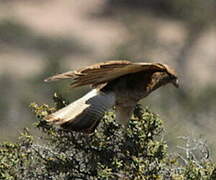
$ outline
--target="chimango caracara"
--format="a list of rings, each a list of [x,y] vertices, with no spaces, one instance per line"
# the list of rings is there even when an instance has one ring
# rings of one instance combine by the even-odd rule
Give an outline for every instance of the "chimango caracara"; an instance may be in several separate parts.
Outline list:
[[[79,131],[87,133],[92,133],[98,125],[105,112],[114,106],[116,107],[116,120],[125,125],[126,125],[138,101],[147,96],[153,91],[162,86],[171,83],[176,87],[178,87],[178,83],[177,76],[174,70],[165,64],[157,63],[135,63],[128,61],[108,61],[108,62],[96,64],[76,71],[72,71],[52,76],[44,81],[51,81],[65,79],[74,79],[70,87],[77,87],[87,85],[91,85],[92,89],[91,91],[79,99],[63,108],[47,116],[45,120],[54,124],[60,125],[64,128],[75,131]]]

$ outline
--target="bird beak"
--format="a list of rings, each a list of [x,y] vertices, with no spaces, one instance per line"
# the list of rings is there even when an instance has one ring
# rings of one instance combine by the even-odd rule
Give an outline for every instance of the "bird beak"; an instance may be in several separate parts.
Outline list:
[[[179,88],[179,83],[178,79],[176,79],[172,81],[172,84],[177,88]]]

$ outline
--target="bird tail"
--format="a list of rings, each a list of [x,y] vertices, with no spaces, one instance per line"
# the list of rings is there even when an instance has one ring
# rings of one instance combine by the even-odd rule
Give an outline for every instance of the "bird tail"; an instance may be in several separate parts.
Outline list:
[[[104,93],[95,89],[94,89],[88,93],[81,98],[61,109],[51,114],[46,117],[45,118],[46,121],[54,124],[61,125],[63,128],[76,131],[80,131],[84,132],[89,133],[93,132],[99,123],[101,118],[103,117],[105,112],[113,106],[115,102],[115,98],[114,93],[110,92],[111,93]]]

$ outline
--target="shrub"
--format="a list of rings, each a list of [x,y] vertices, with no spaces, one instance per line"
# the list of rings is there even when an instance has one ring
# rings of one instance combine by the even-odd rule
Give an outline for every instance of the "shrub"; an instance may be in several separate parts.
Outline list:
[[[89,179],[124,179],[147,180],[161,180],[165,179],[178,180],[216,179],[216,171],[215,164],[209,159],[207,151],[203,152],[199,156],[193,152],[196,150],[208,150],[206,146],[196,148],[188,146],[190,140],[186,138],[187,142],[187,148],[181,147],[186,153],[186,156],[182,155],[172,155],[167,153],[167,145],[161,136],[164,130],[162,121],[159,116],[147,109],[143,109],[139,106],[137,106],[127,128],[123,127],[115,122],[115,114],[111,112],[106,113],[95,133],[89,135],[81,133],[67,131],[50,125],[43,121],[43,117],[57,109],[51,108],[47,105],[38,105],[34,103],[30,105],[38,120],[35,126],[41,130],[40,142],[25,128],[17,143],[0,143],[0,179],[25,179],[29,180],[40,179],[54,180]],[[65,105],[65,101],[55,95],[56,107],[60,108]]]

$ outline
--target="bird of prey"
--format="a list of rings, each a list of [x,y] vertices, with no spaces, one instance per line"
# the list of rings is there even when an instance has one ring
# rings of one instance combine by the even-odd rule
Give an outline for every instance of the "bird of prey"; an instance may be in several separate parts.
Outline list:
[[[138,63],[134,63],[130,61],[118,60],[114,61],[110,61],[93,65],[77,70],[55,75],[44,80],[47,82],[64,79],[70,79],[74,80],[71,85],[72,88],[87,85],[91,85],[92,89],[91,91],[79,99],[63,108],[45,117],[45,121],[55,124],[57,124],[64,128],[69,130],[90,133],[94,132],[105,112],[114,106],[116,107],[116,120],[122,124],[126,125],[138,101],[147,96],[153,91],[162,86],[171,83],[176,87],[178,87],[178,79],[175,71],[167,65],[159,63],[148,63],[142,62]]]

